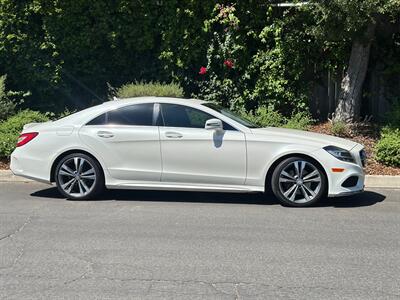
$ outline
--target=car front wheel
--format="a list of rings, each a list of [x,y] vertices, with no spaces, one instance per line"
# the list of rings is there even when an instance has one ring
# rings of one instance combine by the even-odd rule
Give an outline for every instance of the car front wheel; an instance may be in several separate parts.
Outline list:
[[[281,162],[274,171],[272,177],[272,191],[282,204],[290,206],[301,207],[309,206],[315,203],[325,196],[327,188],[327,182],[325,174],[319,165],[310,159],[301,157],[290,157]]]
[[[104,176],[100,166],[97,161],[87,155],[80,153],[76,153],[65,156],[59,163],[56,168],[56,174],[55,178],[58,189],[66,198],[79,200],[91,199],[100,193],[104,188]]]

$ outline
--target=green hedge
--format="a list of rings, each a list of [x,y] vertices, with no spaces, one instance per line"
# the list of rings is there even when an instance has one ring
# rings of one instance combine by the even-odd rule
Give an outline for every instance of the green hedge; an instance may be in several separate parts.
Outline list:
[[[286,117],[276,110],[271,106],[269,107],[260,107],[253,113],[251,112],[249,113],[242,111],[239,112],[243,117],[256,124],[263,127],[282,127],[292,129],[304,130],[308,130],[314,121],[309,113],[305,111],[293,113],[291,117]]]
[[[36,122],[45,122],[49,120],[47,116],[41,113],[34,111],[28,110],[24,110],[15,115],[0,123],[0,158],[8,158],[11,154],[14,149],[19,135],[24,125],[29,123]]]
[[[133,83],[129,83],[122,86],[116,90],[116,96],[120,98],[125,98],[147,96],[170,97],[183,98],[183,90],[179,84],[173,83],[167,84],[156,82],[142,83],[144,82],[137,82]]]
[[[375,149],[376,155],[376,159],[383,164],[396,167],[400,167],[400,128],[395,128],[385,127],[382,131],[381,138],[376,145]]]

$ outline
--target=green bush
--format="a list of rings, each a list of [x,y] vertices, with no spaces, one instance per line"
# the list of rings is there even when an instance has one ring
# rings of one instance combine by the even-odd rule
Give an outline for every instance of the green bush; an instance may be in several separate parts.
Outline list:
[[[303,130],[308,130],[310,127],[314,122],[310,113],[306,112],[299,112],[294,114],[293,114],[291,118],[287,120],[287,122],[283,127],[292,129]]]
[[[341,121],[336,121],[338,122],[333,122],[331,128],[331,133],[336,136],[345,137],[349,135],[349,129],[346,123]]]
[[[16,106],[17,105],[10,100],[9,101],[7,94],[5,90],[5,83],[6,77],[5,75],[0,77],[0,121],[4,120],[15,113]]]
[[[400,128],[386,127],[382,131],[381,139],[378,142],[375,147],[375,151],[376,159],[383,164],[395,167],[400,167]]]
[[[255,112],[253,118],[254,122],[260,126],[265,127],[282,127],[286,122],[286,118],[281,114],[277,111],[275,110],[271,107],[259,107]]]
[[[142,83],[144,82],[136,82],[134,83],[126,84],[117,89],[116,90],[116,96],[120,98],[125,98],[147,96],[170,97],[183,98],[183,90],[179,84],[173,83],[167,84],[156,82]]]
[[[14,149],[19,135],[24,125],[29,123],[38,122],[45,122],[49,120],[47,116],[39,112],[28,110],[24,110],[15,115],[0,123],[0,158],[8,158]]]
[[[243,111],[238,111],[242,116],[252,122],[262,127],[282,127],[292,129],[304,130],[308,130],[314,121],[311,116],[308,112],[299,112],[295,113],[289,118],[283,116],[280,112],[276,110],[271,106],[267,107],[260,107],[253,113],[247,113]]]
[[[308,102],[307,91],[307,86],[301,78],[305,69],[304,64],[308,60],[304,44],[299,45],[299,40],[305,40],[304,30],[292,28],[290,34],[285,28],[285,23],[275,18],[271,9],[264,11],[258,1],[242,5],[237,4],[216,4],[210,18],[205,21],[203,30],[209,35],[203,38],[203,44],[207,47],[205,57],[199,59],[196,73],[189,68],[192,73],[180,79],[183,85],[191,87],[191,78],[195,78],[194,82],[198,89],[193,94],[202,99],[214,101],[225,107],[236,110],[243,106],[247,109],[253,110],[260,106],[273,106],[286,114],[291,111],[303,110]],[[254,27],[254,16],[259,13],[263,14],[258,16],[263,22]],[[301,48],[301,57],[295,54],[292,47]],[[251,7],[251,14],[245,13]],[[258,45],[253,47],[248,45]]]

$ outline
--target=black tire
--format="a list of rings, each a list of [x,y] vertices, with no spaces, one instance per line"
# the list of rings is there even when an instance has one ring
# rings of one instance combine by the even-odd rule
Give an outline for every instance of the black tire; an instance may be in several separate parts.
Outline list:
[[[272,191],[277,198],[284,206],[299,207],[306,207],[314,204],[326,196],[328,186],[325,173],[321,166],[311,159],[303,157],[289,157],[278,164],[273,173],[271,180]],[[285,195],[290,189],[294,189],[289,194]],[[317,175],[310,176],[315,173]],[[296,171],[296,165],[297,163],[297,171]],[[282,174],[283,171],[286,174]]]
[[[91,157],[82,153],[72,153],[62,158],[57,165],[55,173],[55,179],[58,190],[62,195],[68,199],[77,200],[85,200],[92,199],[104,191],[105,187],[104,175],[101,167],[97,161]],[[70,192],[68,192],[69,186],[63,188],[70,180],[72,181],[71,185],[73,185]],[[76,166],[76,171],[72,172],[74,167]],[[83,166],[79,167],[81,163]],[[75,175],[68,175],[72,173]],[[76,161],[79,165],[77,166]]]

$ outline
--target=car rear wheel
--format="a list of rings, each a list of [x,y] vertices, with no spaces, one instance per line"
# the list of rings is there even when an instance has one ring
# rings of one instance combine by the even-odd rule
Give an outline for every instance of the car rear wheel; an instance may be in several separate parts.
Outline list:
[[[61,194],[70,199],[82,200],[87,199],[91,199],[100,193],[104,188],[104,176],[99,163],[87,155],[80,153],[75,153],[66,156],[60,160],[56,168],[56,172],[55,176],[57,187]]]
[[[325,196],[327,188],[327,182],[325,174],[319,165],[310,159],[301,157],[290,157],[280,163],[273,172],[271,186],[272,184],[272,191],[282,204],[290,206],[301,207],[309,206],[315,203]]]

